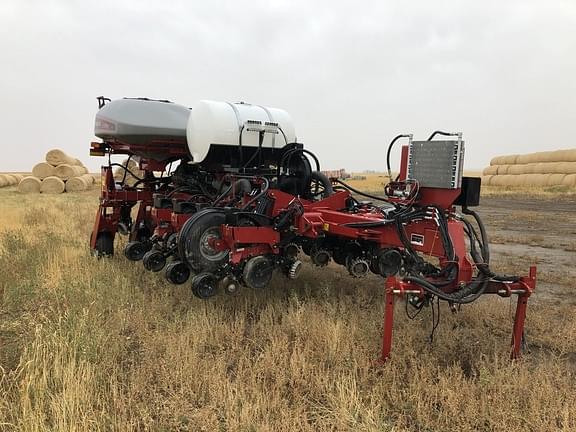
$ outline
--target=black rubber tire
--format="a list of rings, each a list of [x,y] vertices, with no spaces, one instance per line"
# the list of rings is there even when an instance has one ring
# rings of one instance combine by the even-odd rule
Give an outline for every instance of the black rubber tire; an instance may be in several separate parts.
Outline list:
[[[98,232],[94,251],[93,252],[95,256],[100,257],[112,256],[114,253],[114,242],[112,234],[108,232]]]
[[[219,253],[212,251],[207,243],[209,237],[220,238],[220,226],[224,224],[226,220],[225,214],[221,211],[217,209],[206,209],[198,213],[188,220],[182,228],[178,237],[178,249],[181,260],[187,263],[190,268],[196,272],[213,272],[219,268],[229,260],[229,253],[225,251]]]
[[[243,271],[243,279],[247,286],[256,289],[263,289],[269,284],[272,278],[274,270],[274,264],[271,260],[264,256],[257,256],[250,259],[246,264]]]
[[[213,296],[217,293],[218,284],[217,278],[211,273],[204,272],[194,276],[192,280],[192,291],[195,296],[201,299],[205,299],[209,298]]]
[[[333,194],[334,192],[331,182],[327,176],[321,172],[313,171],[310,177],[311,179],[310,194],[309,198],[314,199],[323,199],[327,198]],[[318,184],[322,186],[321,195],[319,192],[318,197],[315,193],[315,187],[314,183]]]
[[[155,272],[159,272],[165,267],[166,263],[166,257],[160,252],[156,250],[150,250],[144,254],[142,260],[144,268],[149,271]]]
[[[124,250],[124,254],[127,259],[131,261],[137,261],[141,260],[149,249],[144,243],[136,241],[131,241],[125,246]]]
[[[189,280],[191,273],[190,268],[184,263],[180,261],[173,261],[166,266],[165,271],[165,276],[168,281],[173,284],[178,285],[183,284]]]

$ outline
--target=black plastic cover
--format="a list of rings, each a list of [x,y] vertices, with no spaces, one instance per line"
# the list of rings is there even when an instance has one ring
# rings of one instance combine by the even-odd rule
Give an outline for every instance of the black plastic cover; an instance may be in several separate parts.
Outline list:
[[[480,200],[481,178],[477,177],[462,177],[461,193],[456,200],[454,204],[467,207],[472,207],[479,206]]]

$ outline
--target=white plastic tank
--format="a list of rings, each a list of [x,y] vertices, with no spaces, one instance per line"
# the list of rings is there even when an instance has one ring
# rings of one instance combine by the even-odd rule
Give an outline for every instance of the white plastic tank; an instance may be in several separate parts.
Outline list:
[[[202,100],[193,106],[188,120],[186,133],[189,150],[194,162],[199,163],[203,161],[213,145],[240,146],[240,139],[242,147],[259,147],[259,134],[250,126],[250,122],[260,122],[264,126],[266,122],[278,124],[278,133],[265,132],[262,148],[281,148],[290,143],[296,142],[295,129],[290,115],[285,110],[244,103],[232,103],[206,100]]]

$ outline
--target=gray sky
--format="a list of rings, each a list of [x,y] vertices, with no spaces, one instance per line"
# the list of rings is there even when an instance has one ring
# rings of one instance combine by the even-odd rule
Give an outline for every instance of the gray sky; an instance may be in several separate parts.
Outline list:
[[[466,167],[483,168],[493,155],[576,147],[576,1],[545,0],[473,1],[454,0],[370,1],[305,1],[213,0],[193,1],[123,0],[0,0],[0,116],[2,155],[0,171],[29,170],[51,147],[59,147],[80,158],[91,168],[97,169],[104,159],[87,156],[99,94],[116,99],[125,96],[164,98],[190,106],[200,99],[252,102],[285,109],[293,116],[299,140],[319,156],[324,168],[384,169],[386,144],[396,133],[411,132],[424,139],[434,128],[463,131],[467,144]]]

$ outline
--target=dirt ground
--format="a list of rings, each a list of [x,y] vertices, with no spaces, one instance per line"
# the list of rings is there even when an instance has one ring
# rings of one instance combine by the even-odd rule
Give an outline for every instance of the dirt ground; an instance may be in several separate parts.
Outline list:
[[[504,271],[521,263],[528,265],[537,263],[540,280],[534,300],[546,298],[576,304],[576,297],[572,294],[576,277],[576,198],[550,199],[524,197],[505,197],[483,197],[479,209],[488,229],[491,241],[492,262],[495,267]]]

